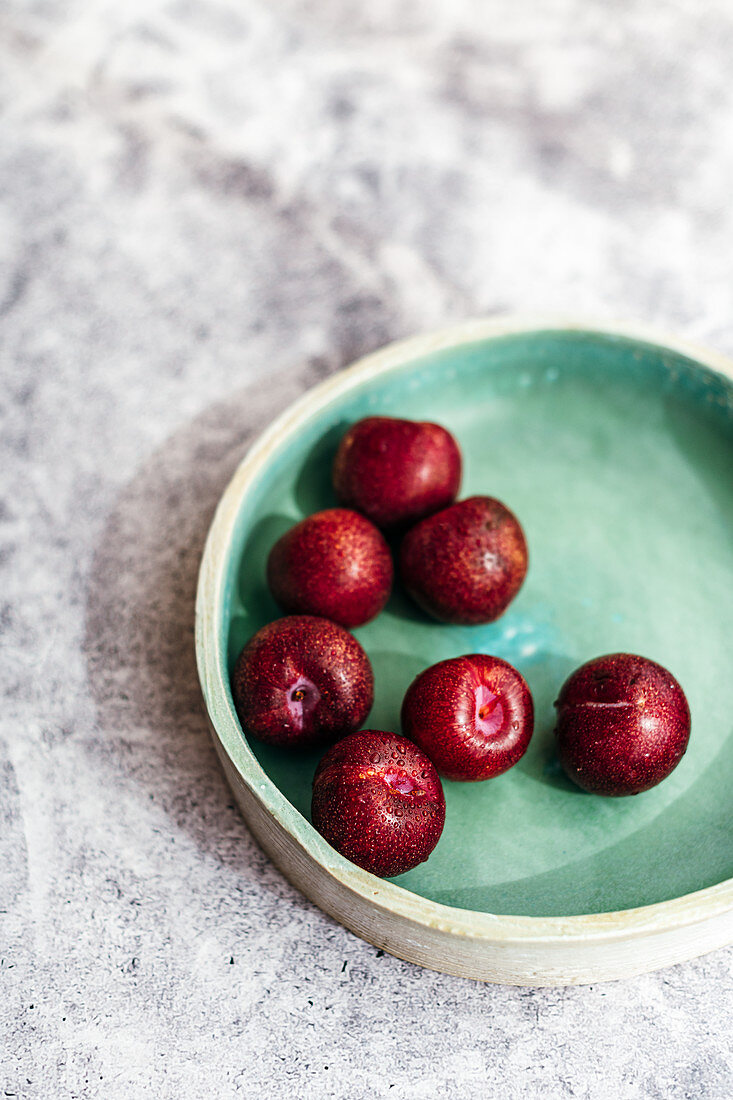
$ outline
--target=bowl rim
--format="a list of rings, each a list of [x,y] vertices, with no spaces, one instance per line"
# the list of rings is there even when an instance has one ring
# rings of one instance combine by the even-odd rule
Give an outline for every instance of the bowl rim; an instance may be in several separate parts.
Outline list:
[[[309,389],[264,429],[246,452],[218,503],[207,537],[199,571],[195,616],[195,643],[197,666],[204,700],[215,737],[243,784],[310,860],[365,903],[422,927],[477,941],[508,944],[561,942],[576,938],[587,941],[610,941],[675,930],[733,911],[733,879],[667,901],[611,912],[551,917],[496,914],[450,906],[424,898],[403,887],[371,875],[335,852],[290,802],[260,766],[241,731],[223,672],[226,662],[220,642],[225,565],[240,502],[281,442],[303,419],[323,409],[364,380],[381,376],[417,358],[461,345],[519,334],[565,332],[631,341],[678,353],[733,382],[733,361],[723,355],[642,324],[580,321],[557,317],[511,315],[470,321],[396,341],[363,357]]]

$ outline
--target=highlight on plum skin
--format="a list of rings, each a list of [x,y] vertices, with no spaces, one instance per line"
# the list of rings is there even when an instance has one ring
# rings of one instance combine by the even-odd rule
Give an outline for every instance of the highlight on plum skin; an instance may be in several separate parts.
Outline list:
[[[267,564],[267,581],[273,597],[286,613],[315,615],[327,618],[346,627],[357,627],[371,620],[382,610],[390,595],[393,578],[393,565],[390,550],[381,532],[366,518],[352,509],[332,508],[315,513],[296,524],[282,536],[271,549]]]
[[[450,432],[438,424],[384,416],[371,416],[358,421],[342,437],[333,464],[333,484],[337,497],[343,505],[361,512],[379,527],[388,530],[405,527],[451,504],[459,492],[462,470],[462,458],[458,444]]]
[[[524,580],[528,565],[527,543],[520,522],[503,503],[491,497],[475,496],[458,502],[417,523],[405,534],[400,553],[400,574],[407,591],[428,614],[443,622],[470,625],[494,621],[502,614],[517,594]]]
[[[270,744],[303,747],[326,743],[363,725],[372,706],[374,686],[372,667],[361,645],[346,629],[326,619],[310,616],[286,616],[263,627],[245,645],[234,667],[231,684],[236,709],[244,730],[259,740]]]
[[[440,779],[433,764],[419,748],[406,738],[391,732],[368,730],[350,734],[335,744],[322,758],[313,780],[312,821],[315,828],[339,853],[362,868],[380,877],[393,877],[404,873],[425,861],[438,843],[445,822],[445,801]]]
[[[596,658],[579,667],[566,681],[555,704],[558,710],[556,733],[558,755],[565,772],[572,781],[588,792],[614,797],[638,794],[657,785],[669,775],[679,763],[687,748],[691,725],[689,705],[681,686],[668,670],[649,659],[628,653],[617,653]]]
[[[524,678],[512,665],[498,657],[482,654],[473,654],[441,661],[420,673],[408,689],[402,707],[402,729],[430,758],[443,776],[454,780],[471,781],[491,779],[505,772],[516,764],[526,752],[533,732],[534,710],[532,696]]]

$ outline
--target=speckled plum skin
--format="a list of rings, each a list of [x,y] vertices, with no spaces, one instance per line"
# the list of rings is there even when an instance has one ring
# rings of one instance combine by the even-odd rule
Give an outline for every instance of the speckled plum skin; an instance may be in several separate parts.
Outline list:
[[[408,871],[427,859],[439,840],[445,822],[445,801],[440,779],[433,764],[417,746],[395,733],[369,730],[351,734],[340,741],[325,754],[316,771],[313,782],[312,819],[314,827],[342,855],[364,869],[380,877],[392,877]]]
[[[494,621],[503,613],[519,591],[527,572],[528,556],[526,540],[518,519],[499,501],[491,497],[475,496],[456,503],[421,521],[408,531],[403,541],[400,554],[400,570],[403,583],[412,597],[424,610],[437,619],[448,623],[470,625]]]
[[[285,612],[321,616],[347,627],[355,627],[370,621],[382,610],[390,595],[393,578],[393,566],[390,551],[382,534],[368,519],[353,510],[334,508],[315,513],[292,527],[273,546],[267,562],[267,579],[272,595]]]
[[[636,655],[621,653],[596,658],[577,669],[565,683],[555,704],[558,711],[556,734],[559,758],[568,777],[585,791],[608,796],[636,795],[655,786],[672,772],[686,751],[690,732],[690,711],[684,692],[671,673],[655,662]]]
[[[333,470],[333,483],[336,494],[341,503],[362,513],[381,529],[402,528],[449,505],[455,500],[460,487],[462,467],[461,452],[455,439],[446,429],[436,424],[381,416],[367,417],[353,425],[342,438],[336,454]]]
[[[532,696],[524,678],[512,665],[497,657],[481,654],[474,654],[444,660],[421,672],[408,689],[402,707],[402,731],[427,754],[442,775],[453,780],[473,781],[490,779],[503,773],[516,764],[526,751],[533,733],[534,711]]]
[[[243,728],[259,740],[270,744],[303,747],[326,743],[358,728],[365,721],[373,702],[373,673],[368,657],[356,639],[345,629],[325,619],[307,616],[289,616],[274,621],[257,632],[245,646],[236,663],[232,676],[233,699]]]

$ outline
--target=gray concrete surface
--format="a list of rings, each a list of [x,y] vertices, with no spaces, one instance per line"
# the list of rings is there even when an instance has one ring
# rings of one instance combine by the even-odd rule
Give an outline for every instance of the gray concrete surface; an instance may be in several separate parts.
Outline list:
[[[492,1097],[727,1098],[732,1094],[730,950],[629,982],[554,992],[485,987],[405,965],[359,941],[302,899],[258,851],[233,805],[205,731],[192,657],[193,594],[202,541],[218,495],[259,425],[318,378],[389,339],[476,315],[512,310],[638,318],[733,352],[733,83],[733,12],[727,0],[550,0],[546,3],[385,0],[130,0],[0,1],[0,322],[1,360],[0,643],[0,1078],[4,1097],[92,1097]]]

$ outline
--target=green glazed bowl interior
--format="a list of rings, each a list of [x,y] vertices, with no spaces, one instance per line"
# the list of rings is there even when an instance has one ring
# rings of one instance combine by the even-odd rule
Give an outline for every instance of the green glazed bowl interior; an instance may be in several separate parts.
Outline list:
[[[514,332],[446,346],[361,378],[284,428],[239,503],[224,563],[216,630],[224,685],[243,645],[256,630],[280,614],[265,586],[265,560],[274,540],[298,519],[335,503],[329,471],[337,442],[347,425],[371,413],[440,421],[456,435],[464,454],[463,496],[480,493],[500,497],[521,519],[531,552],[527,580],[510,609],[494,624],[467,628],[438,624],[421,613],[397,587],[384,614],[355,632],[373,662],[377,692],[367,727],[399,731],[401,698],[417,672],[440,659],[472,652],[494,653],[517,666],[529,683],[536,705],[536,728],[528,753],[510,772],[490,782],[464,784],[444,780],[447,808],[445,833],[428,861],[394,882],[425,899],[469,910],[537,917],[559,917],[621,910],[658,903],[713,886],[733,875],[730,792],[733,788],[733,686],[728,649],[733,617],[733,394],[731,381],[670,348],[628,337],[566,328]],[[554,699],[570,671],[593,656],[618,651],[638,652],[668,666],[688,695],[692,716],[691,743],[680,765],[662,785],[639,796],[609,800],[584,793],[565,778],[554,755]],[[301,817],[309,821],[311,781],[320,753],[294,753],[250,741],[250,748],[264,771]],[[299,833],[323,843],[303,821]]]

